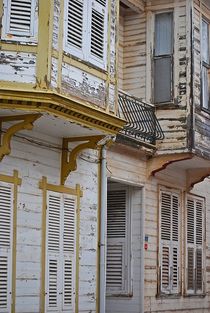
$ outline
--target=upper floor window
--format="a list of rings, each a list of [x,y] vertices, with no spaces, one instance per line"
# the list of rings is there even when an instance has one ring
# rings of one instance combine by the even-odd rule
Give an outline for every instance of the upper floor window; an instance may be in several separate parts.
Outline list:
[[[154,86],[154,102],[157,103],[171,102],[173,98],[173,45],[174,41],[173,28],[173,12],[165,12],[163,13],[159,13],[155,15],[155,27],[154,50],[153,56],[154,72],[154,78],[153,82]]]
[[[14,40],[19,41],[17,40],[29,41],[27,40],[33,41],[35,33],[35,16],[36,16],[35,12],[36,0],[4,0],[4,8],[2,34],[2,39]]]
[[[202,108],[209,110],[210,110],[210,76],[209,78],[210,70],[210,60],[209,41],[209,24],[206,20],[202,20],[202,36],[201,41],[202,47],[201,51],[202,65]]]
[[[107,18],[107,0],[93,0],[89,1],[77,0],[66,0],[65,25],[65,51],[83,60],[91,63],[101,68],[106,69],[106,54]]]

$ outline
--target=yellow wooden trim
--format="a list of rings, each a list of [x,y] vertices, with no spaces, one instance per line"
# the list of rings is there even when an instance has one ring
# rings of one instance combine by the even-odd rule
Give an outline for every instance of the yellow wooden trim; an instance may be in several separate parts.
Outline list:
[[[1,81],[0,87],[0,91],[2,89],[15,90],[13,91],[17,90],[24,91],[22,90],[27,91],[33,91],[34,89],[35,84],[29,83],[14,82],[6,81]]]
[[[47,180],[46,182],[43,180],[41,182],[40,180],[39,187],[41,189],[46,189],[46,190],[60,193],[64,193],[77,196],[78,195],[78,191],[79,190],[75,189],[61,185],[56,185],[47,183]],[[83,194],[81,190],[80,193],[81,198]],[[45,176],[43,179],[44,179],[45,178],[46,180]],[[42,182],[44,181],[44,183]]]
[[[116,35],[117,37],[115,41],[115,105],[114,109],[115,115],[117,111],[118,113],[118,92],[119,80],[118,76],[119,62],[119,27],[117,27]],[[120,16],[120,0],[116,0],[116,13],[117,11],[116,18],[116,25],[121,25],[119,24]]]
[[[19,52],[28,53],[32,53],[36,54],[38,49],[36,45],[31,45],[21,44],[17,42],[18,43],[11,43],[1,42],[0,45],[0,50],[2,51]]]
[[[79,268],[80,260],[79,256],[80,246],[80,205],[81,189],[79,184],[76,185],[77,197],[77,209],[76,214],[77,218],[76,227],[76,265],[75,284],[75,313],[79,313]]]
[[[96,149],[97,147],[97,143],[105,136],[101,135],[103,136],[97,136],[79,137],[67,138],[63,138],[62,154],[61,163],[61,185],[64,185],[67,178],[71,172],[76,170],[77,168],[77,159],[78,155],[82,150],[87,149]],[[68,150],[68,144],[71,142],[76,142],[80,143],[75,148],[74,147],[70,153]]]
[[[47,81],[50,82],[51,82],[51,78],[52,64],[52,55],[53,37],[53,31],[54,13],[54,0],[51,0],[50,2],[51,4],[50,9],[50,13],[49,30],[49,38],[48,55],[48,64]]]
[[[38,48],[36,64],[37,64],[37,73],[36,71],[37,78],[36,76],[37,82],[37,87],[46,89],[47,88],[48,88],[49,83],[47,80],[48,70],[49,54],[48,56],[49,44],[49,35],[50,37],[49,30],[50,19],[51,7],[51,0],[47,0],[43,1],[39,1],[39,21],[38,42]]]
[[[30,130],[33,128],[33,124],[40,116],[41,118],[41,114],[26,114],[26,115],[6,116],[2,116],[1,115],[0,120],[1,125],[3,122],[12,121],[22,121],[8,128],[2,139],[2,143],[0,147],[0,161],[2,160],[4,156],[10,154],[11,150],[10,143],[13,135],[17,132],[25,129]]]
[[[107,70],[108,74],[105,85],[106,91],[106,111],[109,112],[109,98],[110,89],[109,91],[110,83],[110,73],[111,61],[111,57],[110,52],[111,52],[110,48],[111,36],[111,27],[112,15],[111,0],[108,0],[108,24],[107,22],[108,27],[107,32]]]
[[[47,92],[35,90],[31,92],[27,91],[19,90],[0,90],[0,107],[7,109],[18,109],[30,111],[42,112],[44,111],[65,119],[77,122],[83,125],[87,126],[107,132],[110,134],[115,134],[124,126],[126,122],[113,114],[107,113],[101,108],[96,108],[86,101],[79,100],[72,96],[68,97],[51,92]]]
[[[0,18],[2,18],[3,12],[3,0],[0,0]]]
[[[98,164],[98,203],[97,222],[97,257],[96,280],[96,313],[99,313],[100,307],[99,291],[100,289],[100,248],[100,243],[101,219],[101,164],[102,150],[100,149],[99,153],[99,157],[100,161]]]
[[[47,179],[48,178],[44,177],[42,179],[42,191],[43,195],[42,204],[42,238],[41,259],[41,295],[40,293],[41,299],[40,298],[41,303],[40,306],[41,308],[41,312],[39,313],[44,313],[45,311],[45,296],[46,298],[45,288],[46,268],[46,227],[47,201]]]
[[[59,24],[59,28],[58,45],[58,62],[57,79],[57,87],[60,88],[61,88],[62,80],[62,71],[63,53],[63,43],[64,25],[64,0],[60,0],[60,9]]]
[[[11,309],[11,313],[15,313],[16,293],[16,255],[17,235],[17,206],[18,186],[20,186],[22,182],[22,181],[18,176],[18,172],[19,171],[15,170],[13,172],[13,176],[3,175],[5,174],[0,174],[0,181],[12,184],[14,185],[13,194],[13,232],[12,251],[12,296]]]
[[[17,174],[15,172],[17,171],[14,171],[14,175],[13,176],[3,175],[5,174],[0,174],[0,181],[8,183],[20,185],[22,184],[22,180],[21,178],[17,178]]]

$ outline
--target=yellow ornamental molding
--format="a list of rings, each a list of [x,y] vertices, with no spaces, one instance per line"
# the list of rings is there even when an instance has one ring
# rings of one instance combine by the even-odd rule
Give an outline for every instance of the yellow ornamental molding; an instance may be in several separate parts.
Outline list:
[[[5,116],[1,116],[0,119],[1,140],[0,151],[0,161],[2,160],[5,155],[9,155],[11,151],[11,145],[10,147],[11,140],[13,135],[19,131],[22,130],[27,129],[25,130],[30,130],[33,128],[33,124],[37,119],[41,117],[41,114],[27,114],[25,115]],[[16,124],[9,127],[3,135],[2,133],[2,124],[6,122],[12,122],[15,121],[19,121]]]
[[[64,185],[67,178],[70,173],[71,172],[76,170],[77,168],[77,159],[78,155],[82,150],[87,149],[96,149],[99,141],[103,139],[105,135],[102,135],[98,136],[91,136],[79,137],[67,138],[63,138],[62,154],[61,163],[61,185]],[[71,150],[73,151],[69,151],[69,143],[73,143],[74,142],[78,143],[78,145]]]

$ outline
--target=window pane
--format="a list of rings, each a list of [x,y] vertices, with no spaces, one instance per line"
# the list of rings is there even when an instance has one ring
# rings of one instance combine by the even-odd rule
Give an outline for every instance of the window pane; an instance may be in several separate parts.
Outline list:
[[[209,77],[208,70],[207,68],[203,66],[202,73],[202,107],[206,109],[209,109]]]
[[[201,49],[202,53],[202,60],[207,63],[209,63],[209,30],[208,32],[209,24],[205,21],[203,19],[202,24],[202,51]]]
[[[173,13],[160,13],[162,14],[157,14],[155,17],[155,56],[164,55],[168,55],[172,54],[173,46]]]
[[[157,103],[171,101],[172,97],[171,89],[172,81],[172,58],[170,57],[166,57],[164,58],[159,58],[154,60],[154,102]]]

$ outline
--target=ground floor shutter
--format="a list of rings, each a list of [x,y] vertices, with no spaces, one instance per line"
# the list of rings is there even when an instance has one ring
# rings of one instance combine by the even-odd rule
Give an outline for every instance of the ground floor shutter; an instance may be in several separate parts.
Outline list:
[[[191,294],[198,293],[198,294],[203,292],[203,281],[204,279],[203,274],[204,268],[203,264],[204,246],[204,200],[194,196],[187,196],[187,229],[186,258],[186,278],[187,292]]]
[[[73,312],[74,303],[74,299],[73,295],[74,291],[75,255],[75,220],[76,216],[75,209],[75,205],[76,201],[73,197],[53,192],[48,193],[47,218],[47,239],[46,278],[46,289],[47,299],[46,304],[47,312]]]
[[[12,185],[0,182],[0,312],[9,313],[11,310],[11,296],[12,262],[12,240],[13,218],[13,190]]]
[[[180,256],[179,237],[179,207],[180,205],[179,194],[169,191],[161,191],[160,194],[160,289],[162,293],[172,294],[179,292],[179,270]]]
[[[108,190],[107,203],[107,269],[106,278],[107,294],[117,294],[126,293],[128,290],[129,264],[130,253],[128,248],[129,228],[129,188],[116,186],[116,188],[113,187]]]

